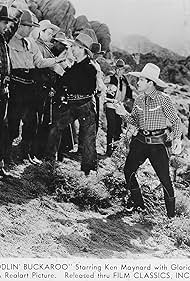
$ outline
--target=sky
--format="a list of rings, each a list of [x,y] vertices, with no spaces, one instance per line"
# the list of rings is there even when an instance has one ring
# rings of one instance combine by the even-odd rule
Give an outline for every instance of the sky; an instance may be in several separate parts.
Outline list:
[[[170,49],[176,50],[183,52],[182,48],[190,50],[190,0],[70,0],[76,10],[76,16],[82,15],[86,15],[89,21],[92,20],[96,20],[105,23],[109,26],[112,37],[112,41],[116,42],[122,39],[125,35],[134,34],[142,35],[147,37],[152,41]]]

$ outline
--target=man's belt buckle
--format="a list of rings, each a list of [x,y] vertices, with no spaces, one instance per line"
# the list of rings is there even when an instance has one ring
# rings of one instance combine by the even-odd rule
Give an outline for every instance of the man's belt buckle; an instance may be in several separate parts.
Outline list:
[[[146,136],[148,136],[150,134],[149,131],[145,130],[143,130],[143,134]]]
[[[151,144],[152,142],[151,137],[145,137],[145,141],[147,144]]]
[[[25,73],[29,73],[30,70],[29,69],[25,69],[24,71]]]

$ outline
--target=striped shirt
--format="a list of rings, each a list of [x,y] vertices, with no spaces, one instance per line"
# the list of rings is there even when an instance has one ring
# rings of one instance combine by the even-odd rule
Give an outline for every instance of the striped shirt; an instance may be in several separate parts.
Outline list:
[[[137,97],[134,103],[133,109],[130,115],[128,114],[123,117],[124,121],[128,122],[138,128],[138,129],[151,131],[155,130],[164,129],[170,125],[173,133],[173,138],[180,138],[182,133],[181,128],[181,122],[179,117],[178,117],[176,109],[175,109],[169,96],[159,91],[158,92],[155,88],[147,94],[142,94]]]

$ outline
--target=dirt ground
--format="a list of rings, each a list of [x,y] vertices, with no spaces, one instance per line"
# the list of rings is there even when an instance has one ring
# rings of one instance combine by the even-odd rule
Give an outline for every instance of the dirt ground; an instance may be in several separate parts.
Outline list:
[[[125,216],[121,218],[109,216],[98,212],[88,211],[82,211],[75,205],[71,203],[60,203],[54,200],[54,196],[45,194],[45,188],[38,178],[30,178],[34,168],[29,162],[12,168],[13,179],[0,181],[0,210],[1,214],[0,231],[0,257],[29,257],[33,258],[58,257],[65,258],[74,257],[121,258],[168,257],[189,257],[188,249],[180,249],[175,246],[173,241],[165,236],[157,237],[154,228],[143,225],[134,221],[133,218]],[[115,210],[112,206],[112,209],[107,210],[109,214],[113,214]],[[80,167],[79,163],[75,162],[75,169]],[[67,169],[72,169],[72,165],[68,165]],[[40,187],[40,195],[38,193]]]

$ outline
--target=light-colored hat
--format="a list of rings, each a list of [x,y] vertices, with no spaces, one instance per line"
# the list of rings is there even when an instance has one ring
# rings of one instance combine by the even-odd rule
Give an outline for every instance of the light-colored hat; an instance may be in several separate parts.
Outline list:
[[[136,77],[143,77],[151,80],[155,82],[159,87],[166,88],[167,86],[167,84],[159,78],[160,72],[160,68],[156,65],[152,63],[147,63],[144,67],[141,72],[128,72],[127,75],[132,75]]]
[[[56,32],[56,34],[53,38],[53,40],[57,41],[69,47],[72,45],[71,41],[70,40],[66,38],[66,36],[64,32],[59,31],[57,34]]]
[[[50,20],[43,20],[39,22],[40,27],[39,25],[40,32],[41,31],[48,29],[52,29],[53,31],[53,35],[55,35],[58,31],[59,33],[60,28],[57,26],[53,24],[52,24]]]
[[[39,22],[39,26],[33,29],[30,35],[31,36],[36,40],[37,40],[41,31],[48,29],[52,29],[53,31],[53,37],[58,31],[59,33],[60,28],[57,26],[51,23],[51,21],[47,20],[43,20]]]
[[[69,40],[72,44],[76,44],[81,47],[85,49],[90,57],[92,58],[93,56],[92,51],[91,53],[90,48],[93,42],[93,40],[89,35],[82,33],[81,33],[74,39],[76,40]]]

